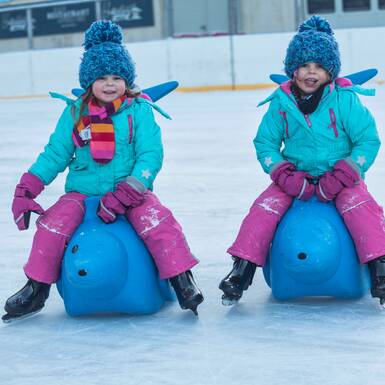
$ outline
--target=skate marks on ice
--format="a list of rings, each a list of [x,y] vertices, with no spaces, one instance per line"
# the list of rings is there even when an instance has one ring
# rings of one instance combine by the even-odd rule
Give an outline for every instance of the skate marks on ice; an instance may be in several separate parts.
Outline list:
[[[71,318],[66,315],[57,293],[53,293],[43,312],[27,321],[0,327],[3,353],[16,363],[13,367],[23,365],[23,371],[32,371],[36,379],[48,383],[55,378],[55,385],[62,385],[70,377],[73,384],[110,384],[123,383],[123,378],[130,378],[131,384],[228,384],[241,379],[244,384],[264,383],[268,378],[270,384],[288,384],[296,378],[296,384],[307,385],[306,377],[322,368],[323,373],[330,373],[325,356],[332,354],[341,367],[357,365],[362,356],[373,357],[381,352],[382,343],[372,331],[383,332],[385,319],[378,310],[378,305],[368,297],[358,301],[306,300],[289,303],[282,303],[274,301],[260,276],[256,276],[255,281],[236,306],[229,309],[220,304],[220,291],[212,286],[211,279],[202,279],[202,288],[207,294],[208,304],[203,303],[199,320],[191,314],[181,311],[176,303],[168,305],[160,312],[152,316],[131,317],[120,315]],[[0,377],[11,376],[17,385],[23,383],[21,378],[7,368],[0,370]],[[22,358],[36,343],[39,348],[39,355],[35,355],[26,362]],[[324,374],[319,377],[331,385],[330,376]],[[304,378],[297,379],[301,370]],[[282,381],[281,375],[285,375],[287,380]],[[353,384],[358,383],[349,375]],[[340,385],[345,383],[338,376]],[[280,367],[277,373],[277,360]]]
[[[65,313],[61,299],[54,289],[42,312],[20,323],[0,324],[0,362],[0,384],[25,385],[27,373],[29,385],[53,384],[58,385],[137,385],[231,385],[235,384],[302,385],[384,385],[383,358],[385,354],[385,317],[377,299],[366,297],[358,301],[310,300],[286,303],[275,302],[258,269],[252,285],[234,307],[226,308],[220,302],[221,292],[217,286],[231,267],[231,259],[225,252],[235,236],[243,217],[256,197],[269,183],[256,161],[252,141],[264,109],[255,110],[255,104],[267,96],[268,92],[224,92],[172,95],[160,105],[174,117],[172,122],[160,121],[165,147],[165,165],[156,182],[156,192],[181,223],[193,252],[201,261],[193,274],[206,299],[199,310],[199,318],[180,309],[177,303],[169,304],[157,314],[142,317],[114,316],[70,318]],[[2,254],[2,277],[0,281],[0,297],[3,303],[24,279],[21,269],[30,246],[32,232],[16,232],[9,209],[14,187],[18,179],[42,148],[54,126],[63,106],[48,100],[4,102],[0,107],[4,127],[11,127],[1,144],[3,159],[13,159],[18,156],[17,161],[4,163],[0,168],[3,184],[0,195]],[[371,191],[384,206],[385,195],[382,183],[385,176],[385,150],[381,148],[378,160],[366,178]],[[374,112],[380,128],[385,124],[385,93],[380,90],[378,98],[365,98],[365,102]],[[44,192],[39,202],[45,208],[54,203],[63,191],[62,179]],[[32,140],[20,140],[21,135]]]

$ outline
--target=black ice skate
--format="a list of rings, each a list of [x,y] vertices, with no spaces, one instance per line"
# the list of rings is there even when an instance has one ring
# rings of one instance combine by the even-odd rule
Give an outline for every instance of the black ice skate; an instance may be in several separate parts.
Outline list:
[[[172,285],[175,291],[180,305],[182,309],[188,309],[192,310],[195,315],[198,315],[197,308],[199,304],[203,302],[204,298],[201,292],[197,286],[193,278],[192,272],[189,270],[174,277],[170,278],[171,285]]]
[[[26,285],[19,291],[7,300],[4,309],[8,313],[2,316],[2,320],[7,323],[17,319],[18,320],[34,314],[40,311],[44,306],[44,304],[49,295],[50,288],[50,284],[41,283],[29,278]]]
[[[230,306],[234,304],[242,297],[243,291],[248,289],[248,288],[252,283],[253,278],[257,265],[251,262],[241,258],[237,257],[233,257],[234,261],[233,267],[231,271],[220,283],[219,287],[224,293],[222,296],[222,304],[226,306]]]
[[[384,256],[377,259],[373,260],[368,263],[371,279],[371,293],[372,297],[376,297],[380,299],[380,304],[383,305],[385,304],[385,256]]]

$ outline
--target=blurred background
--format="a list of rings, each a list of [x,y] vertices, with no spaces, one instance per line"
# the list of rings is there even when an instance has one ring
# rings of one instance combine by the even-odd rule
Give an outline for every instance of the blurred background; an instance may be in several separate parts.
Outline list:
[[[342,55],[343,73],[374,66],[381,70],[376,82],[381,82],[381,71],[383,60],[378,49],[378,39],[385,35],[385,0],[154,0],[70,0],[52,1],[24,0],[0,0],[0,74],[8,78],[18,73],[18,84],[0,90],[0,96],[37,94],[46,93],[49,88],[68,93],[69,87],[77,85],[77,72],[84,32],[94,20],[109,19],[121,25],[128,48],[138,65],[139,83],[145,86],[152,83],[175,79],[180,81],[182,90],[191,91],[256,88],[271,87],[268,78],[269,72],[282,72],[282,62],[288,42],[299,24],[311,14],[325,15],[335,29]],[[43,76],[49,77],[49,87]]]

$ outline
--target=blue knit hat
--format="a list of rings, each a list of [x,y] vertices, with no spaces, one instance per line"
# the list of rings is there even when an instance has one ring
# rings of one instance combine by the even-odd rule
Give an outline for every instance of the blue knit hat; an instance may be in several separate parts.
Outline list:
[[[93,22],[85,34],[84,46],[85,50],[83,55],[79,70],[79,81],[82,88],[86,89],[97,79],[106,75],[116,75],[122,77],[126,82],[128,87],[132,87],[136,76],[135,70],[135,66],[130,55],[126,49],[121,43],[123,38],[121,28],[116,24],[110,21],[105,20]]]
[[[292,39],[288,47],[284,63],[286,75],[293,79],[294,72],[301,66],[309,62],[314,62],[318,63],[331,74],[332,81],[339,75],[341,64],[339,51],[337,42],[334,37],[334,33],[328,21],[322,17],[314,15],[299,26],[297,34]]]

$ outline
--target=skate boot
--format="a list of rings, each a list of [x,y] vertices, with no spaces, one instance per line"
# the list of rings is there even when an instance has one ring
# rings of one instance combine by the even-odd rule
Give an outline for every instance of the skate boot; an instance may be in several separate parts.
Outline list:
[[[242,297],[243,291],[248,289],[248,288],[252,283],[253,278],[257,265],[249,261],[233,256],[234,262],[233,267],[231,271],[220,283],[219,287],[224,293],[222,296],[222,304],[226,306],[230,306],[234,304]]]
[[[2,316],[2,320],[7,323],[17,319],[21,319],[36,313],[44,307],[44,304],[49,295],[50,288],[50,284],[41,283],[29,278],[25,286],[7,300],[4,309],[8,313]]]
[[[367,263],[370,271],[371,283],[371,293],[372,297],[376,297],[380,299],[380,304],[383,305],[385,304],[385,256],[380,257]]]
[[[204,298],[201,292],[197,286],[193,278],[192,272],[189,270],[169,279],[175,291],[180,305],[182,309],[188,309],[192,310],[195,315],[198,315],[197,308],[200,303],[203,302]]]

